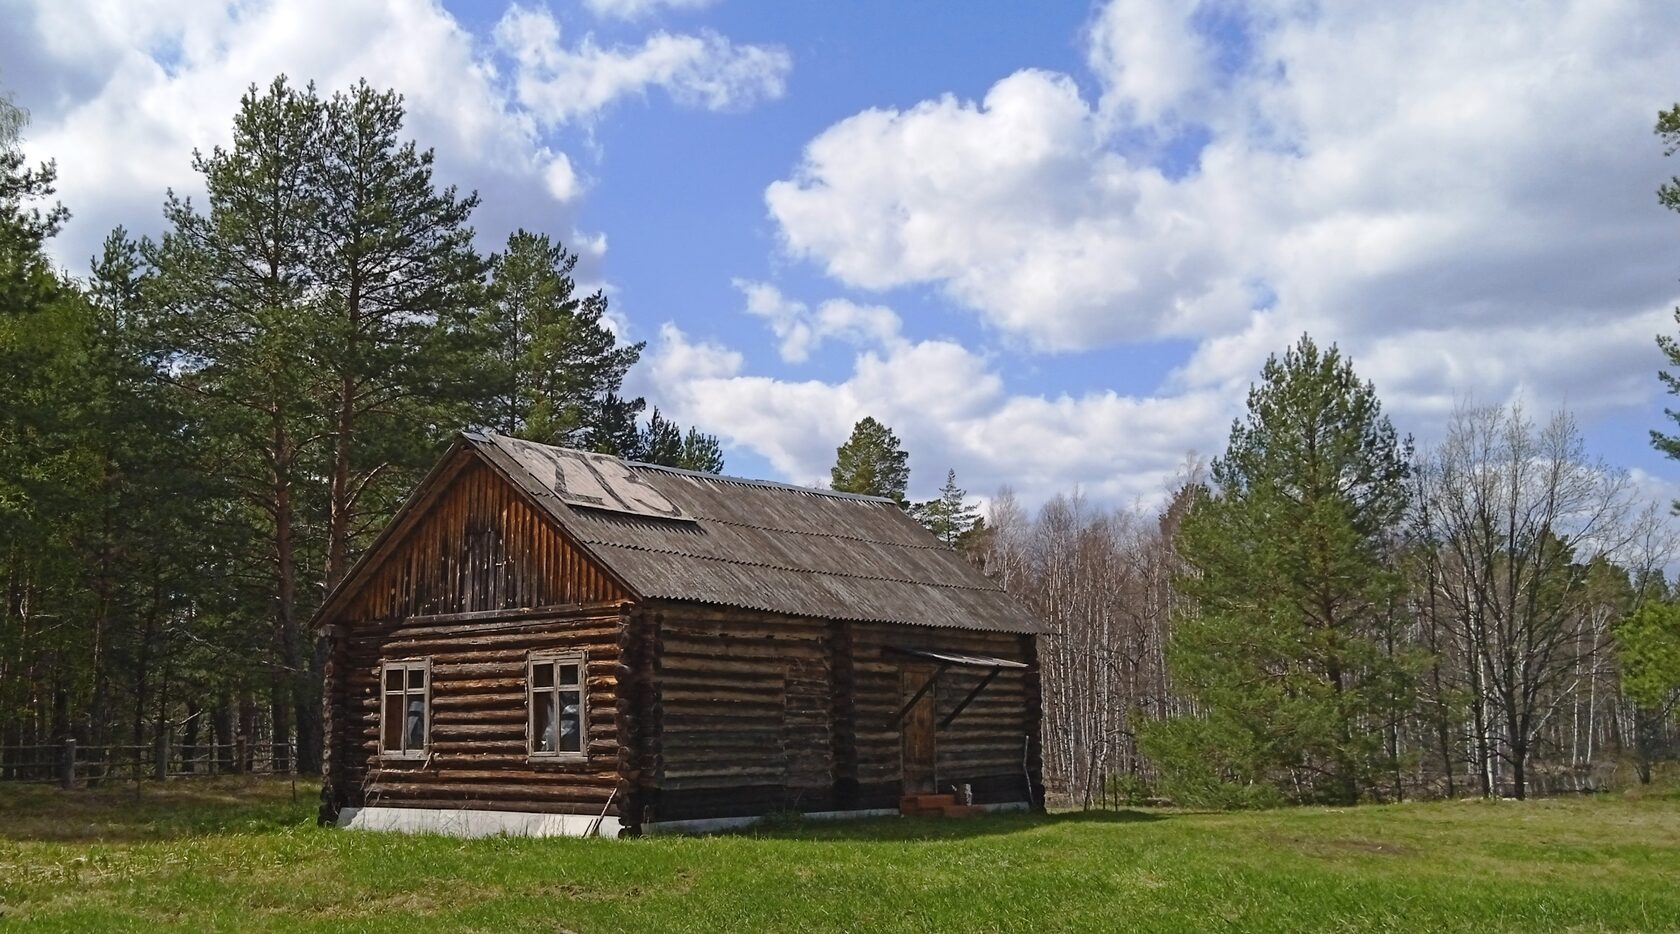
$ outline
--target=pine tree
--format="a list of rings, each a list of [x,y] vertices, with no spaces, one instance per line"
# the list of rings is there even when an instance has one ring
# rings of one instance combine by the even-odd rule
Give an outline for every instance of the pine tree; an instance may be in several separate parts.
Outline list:
[[[1664,156],[1671,156],[1680,150],[1680,103],[1660,113],[1655,130],[1664,143]],[[1680,459],[1680,434],[1667,434],[1653,429],[1650,433],[1652,446],[1669,458]],[[1658,203],[1671,210],[1680,212],[1680,176],[1675,176],[1658,188]],[[1658,335],[1656,341],[1672,367],[1680,368],[1680,341],[1671,335]],[[1665,370],[1659,371],[1659,378],[1670,395],[1680,395],[1680,373]],[[1669,420],[1680,425],[1680,410],[1665,407],[1665,413]],[[1680,499],[1670,504],[1673,511],[1680,512]],[[1675,321],[1680,324],[1680,306],[1674,310]]]
[[[578,296],[572,274],[579,258],[546,236],[520,230],[509,237],[504,253],[494,257],[490,306],[480,325],[490,349],[484,372],[493,390],[483,412],[483,422],[494,430],[541,442],[595,450],[626,456],[636,454],[636,417],[645,405],[642,399],[626,399],[620,395],[624,376],[639,357],[645,343],[621,345],[603,320],[609,305],[603,292]]]
[[[315,201],[309,236],[309,260],[318,289],[315,300],[322,314],[314,330],[320,341],[312,356],[331,378],[331,431],[325,587],[332,588],[348,569],[353,536],[370,502],[377,513],[393,508],[435,457],[440,426],[465,425],[474,384],[467,316],[477,299],[486,265],[473,248],[470,215],[478,202],[476,194],[460,196],[453,187],[439,188],[432,179],[433,153],[401,139],[405,113],[400,95],[375,90],[364,81],[320,105],[321,133],[309,163],[310,195]]]
[[[636,458],[644,462],[666,466],[680,466],[683,453],[683,436],[679,426],[667,419],[655,406],[646,425],[641,431]]]
[[[208,214],[171,192],[164,207],[169,229],[159,244],[145,247],[146,260],[158,270],[155,289],[165,353],[179,364],[171,374],[214,446],[205,452],[217,474],[230,478],[239,492],[238,508],[228,516],[249,528],[249,563],[266,569],[272,619],[270,708],[276,769],[289,763],[291,723],[299,726],[298,746],[312,761],[319,748],[319,680],[299,627],[299,595],[316,587],[302,536],[320,462],[317,440],[332,436],[327,400],[333,387],[312,363],[323,342],[316,299],[322,287],[311,250],[320,204],[311,182],[322,141],[323,107],[311,88],[300,92],[278,77],[265,92],[251,87],[234,119],[233,147],[195,155],[193,165],[205,180]]]
[[[866,417],[856,424],[848,440],[837,449],[836,462],[831,472],[831,486],[835,490],[890,498],[902,505],[906,504],[905,495],[909,480],[908,457],[891,429],[871,417]]]
[[[1178,537],[1179,551],[1192,570],[1177,582],[1197,610],[1178,621],[1168,655],[1176,683],[1207,715],[1166,722],[1148,734],[1153,754],[1181,795],[1251,794],[1268,787],[1278,794],[1353,804],[1384,764],[1381,725],[1409,703],[1405,670],[1384,648],[1400,581],[1386,558],[1386,542],[1407,507],[1410,445],[1396,436],[1369,383],[1361,383],[1334,346],[1324,353],[1306,336],[1281,359],[1270,357],[1249,396],[1247,417],[1233,425],[1227,451],[1212,467],[1213,488],[1198,495]]]
[[[681,457],[677,465],[685,469],[714,474],[722,473],[724,469],[724,461],[719,440],[716,436],[700,432],[697,428],[691,427],[684,437]]]
[[[642,398],[626,399],[614,392],[607,394],[589,415],[584,427],[581,445],[586,449],[631,460],[643,460],[642,444],[644,439],[636,418],[646,404]]]
[[[1644,604],[1617,624],[1614,633],[1621,691],[1632,707],[1633,721],[1633,748],[1636,770],[1642,784],[1652,782],[1652,764],[1660,755],[1664,724],[1680,705],[1680,604],[1664,600],[1653,600]]]

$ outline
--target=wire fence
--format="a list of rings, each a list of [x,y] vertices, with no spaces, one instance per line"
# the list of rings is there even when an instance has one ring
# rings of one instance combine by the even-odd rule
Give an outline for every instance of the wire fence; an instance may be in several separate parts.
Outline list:
[[[272,743],[239,741],[229,744],[173,744],[162,742],[140,745],[83,745],[72,739],[53,744],[0,746],[0,783],[57,784],[65,788],[106,783],[234,774],[294,774],[297,761],[295,743],[284,744],[278,757]]]

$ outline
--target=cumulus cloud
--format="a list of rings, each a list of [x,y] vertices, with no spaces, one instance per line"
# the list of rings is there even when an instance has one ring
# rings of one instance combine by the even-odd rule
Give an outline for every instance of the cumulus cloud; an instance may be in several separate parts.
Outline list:
[[[719,433],[727,444],[749,448],[767,459],[780,475],[805,483],[824,483],[837,446],[861,417],[873,416],[892,426],[911,453],[912,496],[930,496],[952,466],[969,490],[988,492],[1007,482],[1035,502],[1082,479],[1084,491],[1107,502],[1157,502],[1189,454],[1213,450],[1229,421],[1229,395],[1199,390],[1157,398],[1128,396],[1109,391],[1057,396],[1011,394],[989,360],[953,341],[893,339],[855,351],[849,376],[838,382],[773,378],[748,372],[743,354],[719,343],[693,339],[672,323],[664,326],[640,374],[665,411]]]
[[[741,108],[782,96],[792,59],[782,48],[737,44],[708,29],[694,35],[656,32],[637,46],[603,48],[588,34],[574,48],[562,44],[560,25],[548,10],[514,4],[494,27],[495,43],[515,61],[515,86],[520,103],[547,124],[566,124],[591,117],[622,97],[645,94],[651,88],[661,88],[680,105],[716,110]]]
[[[1192,27],[1187,14],[1194,8],[1188,4],[1165,4],[1151,0],[1115,0],[1097,11],[1089,28],[1087,59],[1092,70],[1104,84],[1103,103],[1106,109],[1124,111],[1120,118],[1144,123],[1157,122],[1177,110],[1184,102],[1203,89],[1210,76],[1212,54],[1207,41]]]
[[[191,153],[229,142],[232,117],[246,88],[286,73],[297,85],[312,81],[325,93],[348,87],[360,77],[404,94],[408,135],[436,149],[439,180],[481,193],[475,227],[491,236],[519,226],[556,232],[586,257],[580,275],[598,278],[601,235],[572,229],[575,203],[588,188],[586,174],[541,131],[557,112],[539,97],[525,102],[502,73],[510,64],[520,77],[563,73],[569,85],[594,90],[560,109],[567,120],[580,120],[620,95],[659,84],[680,102],[710,108],[742,106],[768,95],[763,74],[786,74],[785,52],[736,46],[721,36],[653,34],[633,56],[596,48],[587,38],[575,48],[562,47],[553,17],[515,7],[507,14],[534,31],[527,37],[509,36],[503,18],[500,45],[470,32],[435,0],[378,0],[361,4],[322,0],[186,3],[147,0],[115,4],[93,0],[21,0],[8,6],[9,25],[0,38],[1,80],[33,114],[25,142],[31,154],[59,162],[60,196],[75,214],[65,233],[51,244],[59,263],[80,272],[108,229],[120,222],[138,233],[156,232],[165,189],[200,195],[200,181],[190,168]]]
[[[791,176],[767,186],[766,203],[787,252],[814,261],[840,284],[876,292],[931,284],[1010,340],[1044,351],[1074,352],[1175,338],[1197,341],[1195,357],[1175,375],[1180,389],[1247,382],[1263,359],[1304,331],[1346,347],[1400,394],[1400,406],[1435,407],[1443,393],[1507,394],[1520,388],[1546,402],[1609,408],[1650,396],[1624,377],[1650,371],[1653,310],[1674,304],[1670,218],[1654,204],[1652,189],[1665,172],[1650,127],[1666,92],[1649,77],[1680,70],[1680,46],[1664,40],[1680,26],[1680,7],[1627,0],[1550,0],[1517,9],[1501,2],[1200,3],[1118,0],[1097,11],[1086,33],[1087,59],[1100,93],[1088,98],[1071,76],[1031,69],[1004,76],[977,102],[946,95],[905,109],[871,109],[837,122],[810,141]]]
[[[584,0],[584,6],[596,16],[629,20],[637,19],[654,13],[661,9],[682,10],[694,10],[712,6],[715,0]]]
[[[877,305],[862,305],[843,299],[832,299],[824,302],[813,311],[804,303],[784,296],[776,286],[768,283],[736,279],[732,282],[745,295],[747,312],[764,320],[780,342],[779,353],[784,362],[803,362],[825,341],[837,338],[853,344],[868,344],[885,347],[899,343],[901,322],[897,314],[888,307]]]

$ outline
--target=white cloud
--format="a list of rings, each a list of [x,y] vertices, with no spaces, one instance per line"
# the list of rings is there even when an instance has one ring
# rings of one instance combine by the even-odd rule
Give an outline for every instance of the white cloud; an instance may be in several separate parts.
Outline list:
[[[547,124],[565,124],[590,118],[620,98],[645,94],[649,88],[661,88],[680,105],[715,110],[737,109],[782,96],[792,59],[784,49],[735,43],[707,29],[695,35],[654,32],[638,46],[603,48],[588,34],[574,48],[562,45],[560,25],[547,10],[514,4],[493,29],[497,45],[515,61],[515,88],[520,103]]]
[[[436,149],[440,180],[479,190],[485,201],[475,221],[482,230],[570,223],[545,196],[576,193],[567,158],[546,148],[529,117],[510,104],[496,86],[493,65],[474,53],[474,39],[442,8],[427,0],[389,0],[368,5],[315,0],[241,4],[126,4],[44,1],[18,13],[17,28],[6,41],[39,44],[47,53],[31,73],[6,75],[34,112],[27,143],[31,152],[58,160],[61,196],[75,216],[55,247],[59,260],[78,273],[106,231],[119,222],[138,232],[156,232],[166,188],[194,196],[203,190],[190,165],[192,152],[228,143],[239,98],[252,83],[263,86],[282,72],[298,85],[313,81],[325,93],[348,87],[359,78],[402,92],[408,114],[405,133]],[[79,94],[52,95],[53,82],[62,74],[82,74]]]
[[[825,483],[835,450],[857,421],[868,414],[890,424],[911,453],[912,497],[929,497],[953,466],[966,487],[981,494],[1011,483],[1032,503],[1079,483],[1089,493],[1107,502],[1157,501],[1188,454],[1220,445],[1230,416],[1228,394],[1198,390],[1161,398],[1131,397],[1108,391],[1075,396],[1011,395],[988,361],[951,340],[897,340],[856,353],[849,376],[838,382],[780,379],[746,373],[743,355],[718,343],[693,340],[673,324],[665,325],[640,375],[666,412],[719,434],[728,445],[746,447],[766,458],[780,475],[805,483]]]
[[[1240,322],[1249,305],[1244,272],[1225,261],[1225,242],[1233,237],[1193,204],[1180,204],[1175,185],[1158,171],[1105,150],[1097,115],[1068,76],[1024,70],[999,81],[978,104],[946,97],[903,111],[868,110],[831,127],[809,144],[796,178],[769,185],[766,199],[790,252],[822,261],[830,275],[850,285],[877,290],[924,282],[941,283],[953,299],[980,311],[987,321],[1040,347],[1069,349]]]
[[[361,79],[402,92],[408,111],[405,134],[436,150],[439,181],[481,193],[474,224],[496,249],[500,233],[520,226],[553,232],[586,257],[579,275],[598,278],[604,236],[572,229],[574,205],[586,189],[585,176],[567,153],[555,150],[540,128],[556,118],[552,105],[535,109],[508,87],[497,45],[471,33],[435,0],[266,0],[184,3],[155,0],[37,0],[8,4],[8,27],[0,36],[5,85],[33,113],[25,144],[32,155],[58,160],[61,198],[73,212],[72,222],[52,246],[60,263],[80,273],[108,229],[120,222],[139,234],[158,231],[165,189],[199,197],[203,187],[191,167],[191,152],[227,144],[241,93],[284,72],[297,85],[312,81],[327,94]],[[587,38],[576,50],[562,47],[553,17],[513,7],[507,15],[534,32],[509,38],[516,71],[529,80],[524,61],[560,68],[570,84],[595,91],[562,108],[567,119],[582,119],[617,96],[657,84],[684,103],[715,109],[744,105],[779,90],[788,62],[784,52],[734,44],[710,32],[698,37],[656,33],[630,58],[594,47]]]
[[[1012,340],[1046,351],[1078,351],[1183,337],[1199,343],[1193,359],[1176,374],[1174,390],[1246,384],[1264,358],[1305,331],[1349,349],[1401,409],[1438,409],[1446,395],[1505,396],[1520,389],[1540,403],[1612,408],[1650,398],[1654,310],[1674,304],[1672,218],[1655,205],[1652,190],[1667,173],[1651,129],[1657,109],[1672,102],[1649,76],[1680,71],[1680,6],[1628,0],[1550,0],[1517,8],[1503,2],[1190,4],[1121,0],[1098,10],[1087,32],[1088,61],[1101,93],[1092,100],[1066,75],[1028,69],[1003,77],[977,102],[945,96],[902,110],[872,109],[841,120],[811,140],[792,176],[767,187],[766,203],[788,253],[813,260],[843,285],[875,291],[930,284]]]
[[[852,344],[888,347],[899,343],[901,322],[897,314],[888,307],[877,305],[861,305],[841,298],[824,301],[814,312],[805,303],[785,297],[773,284],[735,279],[734,284],[747,298],[747,313],[763,318],[780,341],[779,354],[785,362],[803,362],[826,340],[838,338]]]
[[[1104,107],[1123,110],[1122,118],[1152,123],[1170,114],[1191,95],[1203,88],[1209,76],[1210,49],[1188,22],[1195,5],[1188,3],[1163,4],[1152,0],[1114,0],[1097,12],[1089,28],[1087,57],[1091,68],[1105,84]]]
[[[584,6],[594,15],[603,17],[630,20],[637,19],[651,14],[662,8],[674,10],[694,10],[706,8],[714,4],[717,0],[584,0]]]
[[[579,192],[579,181],[568,157],[563,153],[556,153],[549,163],[544,173],[544,178],[549,192],[558,202],[570,202]]]

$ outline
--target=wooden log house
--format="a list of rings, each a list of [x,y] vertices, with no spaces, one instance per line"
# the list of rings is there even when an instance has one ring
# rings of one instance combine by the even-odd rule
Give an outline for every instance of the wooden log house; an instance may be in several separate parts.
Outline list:
[[[321,816],[342,826],[483,833],[617,835],[721,827],[787,811],[837,816],[895,813],[908,795],[969,792],[977,806],[1032,807],[1042,804],[1036,623],[1018,603],[888,500],[665,468],[499,436],[466,433],[457,441],[319,611],[315,629],[326,638],[326,767]]]

